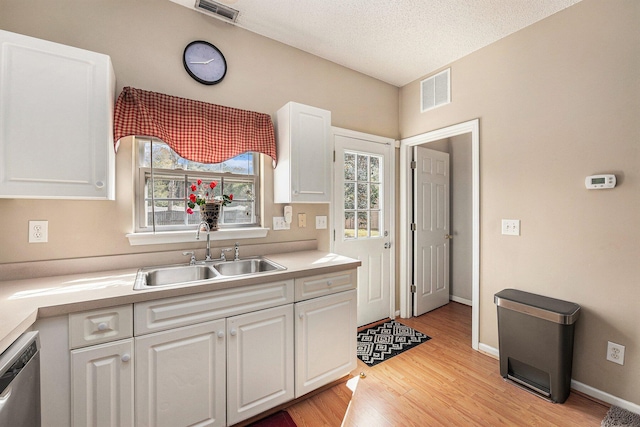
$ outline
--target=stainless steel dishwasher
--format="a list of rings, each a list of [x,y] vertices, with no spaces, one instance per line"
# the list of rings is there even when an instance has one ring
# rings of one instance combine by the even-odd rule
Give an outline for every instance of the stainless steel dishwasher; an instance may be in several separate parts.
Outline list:
[[[0,426],[40,427],[41,423],[40,400],[40,356],[38,331],[23,333],[9,348],[0,355]]]

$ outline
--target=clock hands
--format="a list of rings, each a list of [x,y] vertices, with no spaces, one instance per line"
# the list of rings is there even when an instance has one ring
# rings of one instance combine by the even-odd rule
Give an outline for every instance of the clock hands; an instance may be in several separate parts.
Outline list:
[[[215,58],[213,58],[207,61],[190,61],[190,64],[205,64],[205,65],[210,63],[211,62],[215,60]]]

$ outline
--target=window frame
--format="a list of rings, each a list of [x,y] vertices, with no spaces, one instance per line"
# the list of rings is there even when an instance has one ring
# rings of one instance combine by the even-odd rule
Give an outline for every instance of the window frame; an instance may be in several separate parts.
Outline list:
[[[144,226],[146,222],[145,215],[148,215],[146,207],[149,200],[146,195],[146,176],[153,170],[153,175],[174,176],[185,180],[184,197],[185,203],[188,199],[190,180],[203,179],[203,181],[212,180],[224,183],[225,180],[253,181],[253,215],[254,221],[246,223],[219,224],[220,230],[232,231],[253,228],[261,228],[261,219],[262,201],[260,185],[263,173],[262,168],[261,154],[253,151],[253,170],[256,172],[252,175],[235,174],[227,172],[211,172],[187,169],[165,169],[140,166],[140,160],[144,155],[145,144],[150,142],[166,144],[161,141],[153,141],[148,138],[134,138],[135,156],[133,163],[134,171],[134,230],[133,234],[183,232],[196,229],[196,224],[172,225],[156,225],[154,230],[154,225]],[[197,212],[191,215],[199,215]]]

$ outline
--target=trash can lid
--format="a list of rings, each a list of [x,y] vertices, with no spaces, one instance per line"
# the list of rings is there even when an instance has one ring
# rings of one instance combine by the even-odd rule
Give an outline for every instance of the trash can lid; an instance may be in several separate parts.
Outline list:
[[[561,324],[569,325],[574,323],[579,317],[580,306],[574,303],[552,298],[514,289],[505,289],[495,294],[494,299],[494,303],[499,307],[523,313],[546,320]]]

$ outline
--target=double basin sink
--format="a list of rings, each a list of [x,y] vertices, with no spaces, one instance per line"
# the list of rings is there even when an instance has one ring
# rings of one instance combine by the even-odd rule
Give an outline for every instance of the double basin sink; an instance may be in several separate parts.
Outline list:
[[[138,271],[133,290],[151,289],[156,287],[203,284],[219,279],[261,274],[276,271],[286,270],[286,268],[264,257],[257,257],[231,261],[217,261],[200,263],[188,265],[175,265],[143,268]]]

